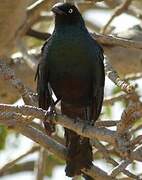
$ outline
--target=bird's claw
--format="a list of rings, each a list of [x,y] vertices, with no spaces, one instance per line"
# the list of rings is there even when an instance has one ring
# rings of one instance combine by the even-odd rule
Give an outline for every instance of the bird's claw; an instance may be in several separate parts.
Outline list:
[[[92,121],[88,122],[90,121],[86,121],[82,122],[84,123],[82,130],[83,133],[84,131],[85,130],[87,126],[94,126],[94,122]]]
[[[80,118],[76,117],[78,118],[74,118],[74,123],[77,124],[75,123],[79,122]]]
[[[47,135],[51,136],[55,131],[55,124],[53,123],[53,119],[56,115],[57,114],[55,108],[51,107],[50,108],[48,111],[46,111],[43,123],[44,123],[45,128]]]

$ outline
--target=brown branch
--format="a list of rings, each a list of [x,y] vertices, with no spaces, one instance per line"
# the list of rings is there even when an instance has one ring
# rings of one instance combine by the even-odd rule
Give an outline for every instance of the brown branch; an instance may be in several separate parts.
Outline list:
[[[99,34],[93,33],[94,40],[95,38],[99,43],[103,45],[107,45],[108,47],[108,45],[115,46],[121,46],[127,48],[129,48],[142,49],[142,42],[135,41],[131,40],[123,39],[125,38],[120,38],[113,36]]]
[[[100,140],[108,142],[112,144],[117,147],[117,151],[122,154],[121,155],[122,157],[129,156],[130,156],[130,152],[129,154],[127,154],[123,152],[127,152],[130,147],[129,144],[131,144],[129,140],[125,137],[124,132],[125,134],[125,130],[124,127],[121,135],[120,130],[116,130],[118,131],[115,136],[115,131],[110,130],[105,128],[99,128],[93,127],[89,125],[85,127],[83,122],[78,120],[77,122],[73,122],[75,121],[63,115],[57,115],[57,117],[54,117],[53,120],[56,124],[59,124],[76,132],[82,136],[87,137],[92,139],[96,138]],[[0,114],[1,120],[7,119],[6,118],[7,116],[11,118],[11,119],[15,119],[16,117],[17,116],[13,113],[12,112],[22,113],[23,111],[23,115],[27,115],[27,116],[31,117],[29,120],[30,122],[32,120],[32,117],[34,117],[38,118],[43,119],[46,111],[42,110],[42,109],[30,106],[23,106],[17,107],[19,106],[3,105],[1,103],[0,107],[1,115]],[[131,117],[140,117],[141,114],[139,113],[138,112],[137,116],[134,116],[133,112],[131,112]],[[138,110],[139,108],[141,113],[141,105],[140,103],[137,109]],[[16,119],[19,119],[19,114],[17,114],[18,118]],[[121,123],[119,122],[118,124],[122,124],[123,120]],[[25,122],[25,124],[26,125],[29,122]],[[2,114],[4,110],[5,114]],[[127,127],[129,123],[127,121],[127,125]],[[24,122],[24,121],[25,120],[21,121],[22,122]],[[14,126],[15,124],[11,125]],[[126,126],[126,125],[124,126],[125,128]],[[20,119],[19,122],[20,123]]]
[[[44,178],[46,168],[47,154],[48,153],[46,149],[42,147],[41,147],[39,151],[38,158],[36,165],[35,172],[36,170],[36,180],[43,180]]]
[[[42,110],[42,109],[30,106],[20,106],[22,107],[7,105],[0,105],[0,122],[8,126],[12,126],[15,129],[31,139],[35,141],[53,153],[58,154],[61,158],[65,159],[66,155],[66,150],[63,145],[60,144],[51,138],[47,136],[42,132],[41,131],[36,129],[35,127],[33,128],[29,123],[32,119],[32,117],[43,119],[46,111]],[[125,140],[124,133],[121,137],[116,131],[114,132],[110,130],[106,130],[105,128],[98,128],[87,125],[85,129],[84,128],[84,123],[81,121],[75,122],[69,118],[65,116],[57,115],[59,116],[53,118],[54,122],[58,124],[58,123],[65,127],[75,131],[76,132],[83,136],[88,137],[92,139],[97,138],[104,141],[111,143],[116,149],[121,157],[126,157],[126,152],[128,149],[127,145],[131,144],[131,142],[127,143],[128,139],[126,142]],[[142,156],[138,156],[138,155],[134,153],[142,153],[141,147],[139,147],[135,150],[131,149],[127,157],[132,160],[136,159],[137,160],[142,161]],[[90,169],[92,170],[85,170],[85,172],[94,177],[100,177],[99,172],[100,170],[100,173],[107,177],[107,174],[103,172],[103,174],[100,168],[99,171],[97,167],[94,167]],[[142,108],[139,108],[142,106],[140,103],[138,108],[135,109],[142,109]],[[98,173],[99,174],[94,174],[94,168]],[[131,117],[135,117],[132,111],[131,113]],[[30,117],[28,121],[26,123],[26,117]],[[138,117],[142,114],[139,113],[136,117]],[[64,155],[62,152],[64,148]],[[23,115],[25,116],[21,116],[21,114]]]
[[[106,129],[107,128],[100,128],[94,127],[90,125],[87,125],[85,128],[83,121],[81,120],[74,121],[74,120],[64,115],[61,115],[59,114],[55,117],[53,117],[53,121],[55,124],[59,124],[76,132],[82,136],[90,138],[97,138],[103,141],[105,141],[114,144],[115,142],[114,131]],[[28,105],[22,106],[16,106],[0,104],[0,112],[15,112],[20,113],[23,115],[29,116],[35,118],[44,119],[46,111],[40,108],[29,106]]]
[[[29,29],[29,31],[27,31],[27,35],[32,37],[37,38],[41,40],[47,40],[51,35],[51,34],[37,31],[32,29]]]
[[[142,103],[130,103],[127,108],[123,111],[121,118],[117,126],[116,137],[117,146],[117,150],[122,156],[126,158],[130,158],[131,156],[132,150],[133,150],[131,146],[132,145],[130,139],[131,141],[132,135],[130,132],[130,129],[132,125],[133,122],[137,119],[142,117]]]
[[[111,174],[111,176],[115,177],[121,172],[130,164],[130,160],[125,160],[123,161],[122,161],[119,165],[114,168],[110,174]]]
[[[108,105],[112,105],[115,103],[113,102],[120,101],[127,98],[127,94],[123,93],[125,92],[121,92],[114,95],[110,96],[109,96],[104,99],[103,105],[108,106]]]
[[[99,120],[101,121],[96,121],[95,124],[96,127],[109,127],[116,126],[118,124],[119,120],[103,120],[105,121]]]
[[[131,126],[134,121],[135,120],[142,117],[142,104],[140,103],[131,103],[133,104],[129,104],[129,106],[124,110],[122,114],[121,119],[117,126],[117,131],[119,134],[123,134],[128,128],[129,127]]]
[[[103,45],[101,46],[121,46],[127,48],[142,49],[142,42],[135,41],[131,40],[128,40],[126,39],[113,36],[106,35],[93,33],[94,34],[91,34],[93,38],[101,44]],[[46,40],[48,36],[49,38],[50,36],[50,34],[48,33],[40,33],[39,31],[40,35],[40,36],[37,37],[42,40]]]
[[[67,152],[65,147],[54,140],[50,137],[49,137],[38,130],[37,130],[29,125],[24,126],[24,124],[19,121],[16,120],[12,118],[13,119],[12,122],[11,121],[11,116],[7,117],[6,116],[2,117],[1,115],[0,123],[4,124],[4,125],[8,126],[10,125],[10,121],[14,127],[14,129],[25,136],[29,138],[37,143],[41,145],[45,148],[52,153],[53,153],[62,159],[66,159],[67,157]],[[82,169],[82,173],[83,172],[87,174],[92,177],[99,179],[97,180],[102,180],[104,179],[109,180],[114,179],[110,177],[112,176],[108,176],[106,172],[105,172],[99,168],[95,166],[93,166],[89,169]]]
[[[21,172],[28,171],[33,171],[34,169],[34,163],[36,162],[32,161],[28,161],[26,162],[18,163],[14,165],[9,169],[8,169],[3,173],[5,174],[0,174],[0,177],[8,175],[10,175]]]
[[[142,135],[137,136],[135,139],[134,138],[131,142],[132,147],[136,147],[136,145],[140,145],[142,142]]]
[[[112,66],[107,57],[105,57],[105,70],[106,74],[109,78],[110,80],[111,78],[112,82],[114,82],[117,86],[121,88],[121,90],[127,93],[134,93],[135,91],[135,87],[131,85],[123,80],[121,80],[121,79],[116,71]]]
[[[109,152],[103,144],[96,140],[93,141],[95,147],[101,152],[103,156],[106,160],[107,162],[115,166],[118,166],[120,164],[118,163],[111,157]],[[122,172],[129,177],[134,178],[132,179],[137,179],[137,176],[136,176],[124,168],[123,167]]]

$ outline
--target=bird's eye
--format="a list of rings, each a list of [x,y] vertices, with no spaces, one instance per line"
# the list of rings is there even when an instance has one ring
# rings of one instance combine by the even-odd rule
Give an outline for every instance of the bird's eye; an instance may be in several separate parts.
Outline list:
[[[70,14],[73,13],[73,9],[69,9],[69,11],[68,11]]]

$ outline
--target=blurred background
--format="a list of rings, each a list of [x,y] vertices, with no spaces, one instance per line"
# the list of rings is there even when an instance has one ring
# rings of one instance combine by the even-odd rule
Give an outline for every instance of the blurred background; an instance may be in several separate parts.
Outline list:
[[[45,38],[54,30],[54,17],[50,10],[53,5],[57,2],[62,2],[64,1],[52,0],[17,0],[13,1],[7,0],[0,0],[0,59],[4,60],[9,66],[15,70],[16,76],[22,80],[26,86],[30,88],[34,93],[36,90],[36,84],[34,81],[34,77],[37,64],[40,58],[40,50]],[[111,35],[135,41],[142,41],[142,1],[140,0],[127,1],[121,0],[107,0],[103,1],[91,0],[82,1],[76,0],[75,3],[80,10],[84,18],[87,27],[90,32],[102,33],[107,35]],[[39,158],[39,147],[29,139],[17,133],[11,129],[8,129],[0,124],[0,169],[6,164],[20,156],[34,147],[34,150],[26,155],[9,168],[2,172],[0,171],[0,180],[14,180],[18,178],[28,180],[37,179],[36,176],[37,163]],[[138,49],[102,44],[105,52],[115,70],[117,71],[121,78],[131,83],[136,86],[136,91],[141,101],[142,99],[142,51]],[[55,180],[59,179],[63,180],[71,179],[66,177],[64,172],[65,162],[59,159],[48,152],[46,154],[46,163],[45,180]],[[101,116],[101,120],[120,120],[123,111],[127,105],[128,101],[128,98],[119,99],[114,102],[115,103],[104,105]],[[5,103],[19,105],[24,104],[20,94],[6,81],[0,78],[0,103]],[[108,172],[113,168],[113,165],[107,162],[99,151],[94,146],[94,164]],[[119,87],[115,86],[113,82],[106,77],[105,94],[105,98],[121,94],[122,93]],[[126,168],[136,175],[141,175],[142,163],[136,161]],[[59,126],[57,133],[59,138],[63,141],[63,129]],[[112,148],[112,156],[118,163],[120,159],[116,152]],[[142,134],[141,127],[135,133],[135,137]],[[141,118],[134,126],[142,125]],[[115,130],[115,126],[110,128]],[[121,179],[122,174],[118,175]]]

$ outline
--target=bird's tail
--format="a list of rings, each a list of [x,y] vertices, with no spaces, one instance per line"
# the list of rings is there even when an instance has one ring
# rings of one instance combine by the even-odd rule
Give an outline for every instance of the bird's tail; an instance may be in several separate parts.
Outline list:
[[[65,128],[66,145],[68,152],[68,156],[66,164],[66,175],[70,177],[71,177],[82,174],[81,173],[81,169],[86,168],[90,168],[92,164],[93,157],[92,156],[92,148],[89,142],[89,139],[87,138],[81,137],[74,132],[70,130],[66,129]]]

